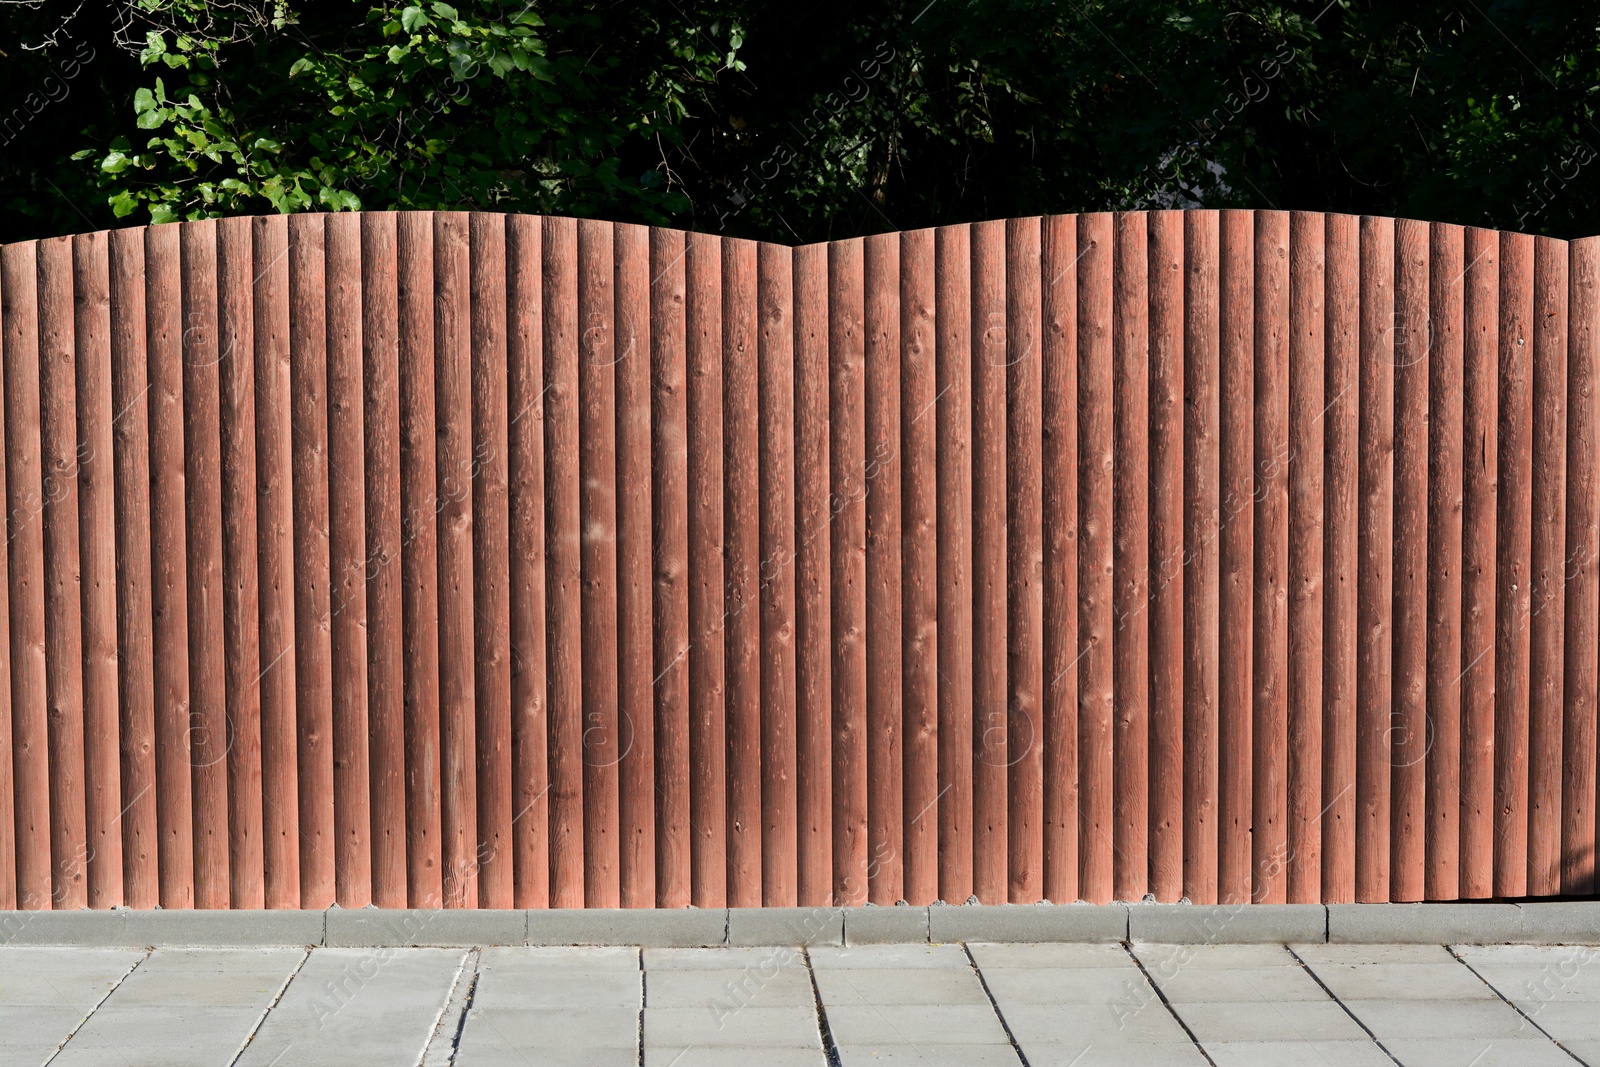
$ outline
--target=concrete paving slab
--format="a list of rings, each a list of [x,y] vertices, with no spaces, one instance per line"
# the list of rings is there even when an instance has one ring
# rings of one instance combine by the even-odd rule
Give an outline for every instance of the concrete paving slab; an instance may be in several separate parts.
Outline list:
[[[528,912],[517,910],[464,909],[333,909],[327,912],[326,945],[338,947],[463,947],[524,944],[527,934]]]
[[[983,968],[981,972],[989,991],[998,1002],[1022,1005],[1091,1004],[1106,1006],[1156,1000],[1155,995],[1137,969],[1130,967],[1126,971],[1108,974],[1106,968]]]
[[[463,1022],[454,1063],[466,1067],[495,1067],[547,1062],[557,1053],[573,1054],[575,1063],[637,1063],[643,987],[637,948],[494,947],[480,953],[470,1011]]]
[[[1260,999],[1239,1002],[1197,1001],[1174,1005],[1174,1011],[1203,1047],[1219,1041],[1277,1041],[1281,1042],[1359,1040],[1367,1037],[1341,1005],[1325,996],[1321,1001],[1274,1002]]]
[[[457,949],[383,947],[379,948],[327,948],[313,951],[274,1009],[267,1016],[235,1067],[271,1067],[293,1063],[298,1067],[346,1067],[351,1063],[418,1063],[436,1027],[467,954]]]
[[[57,1051],[92,1012],[147,955],[141,951],[24,947],[0,950],[0,1065],[23,1064],[36,1067]]]
[[[974,941],[1012,942],[1122,942],[1128,938],[1128,905],[1067,904],[1063,905],[980,905],[934,906],[929,909],[929,939],[935,943]]]
[[[1312,942],[1325,940],[1327,913],[1325,906],[1317,904],[1186,905],[1185,904],[1132,904],[1128,908],[1129,940],[1136,942],[1163,942],[1191,944],[1250,943],[1280,944],[1291,941]]]
[[[1364,1035],[1361,1040],[1292,1041],[1208,1041],[1203,1043],[1205,1051],[1217,1067],[1393,1067],[1394,1060]]]
[[[668,1008],[701,1007],[710,1004],[765,1007],[813,1003],[815,998],[810,975],[802,968],[777,968],[763,971],[754,966],[728,970],[690,969],[647,972],[645,976],[645,1002],[652,1008]]]
[[[644,970],[649,971],[676,969],[707,969],[720,970],[754,968],[760,971],[791,967],[806,968],[805,956],[798,947],[783,945],[758,947],[732,947],[717,949],[702,949],[644,948],[642,954]]]
[[[1206,1067],[1207,1060],[1196,1045],[1186,1039],[1182,1041],[1144,1042],[1140,1043],[1081,1041],[1058,1043],[1038,1042],[1022,1045],[1029,1067]]]
[[[635,947],[608,946],[586,947],[560,946],[535,946],[521,947],[497,946],[484,949],[481,957],[480,970],[495,971],[503,965],[517,970],[536,964],[539,969],[567,970],[588,972],[601,971],[639,971],[640,950]]]
[[[674,1047],[647,1048],[644,1053],[644,1067],[750,1067],[758,1064],[762,1067],[827,1067],[828,1061],[821,1049],[791,1049],[771,1048],[759,1046],[702,1047]]]
[[[1071,944],[1017,944],[970,942],[966,946],[982,972],[993,967],[1021,968],[1111,968],[1117,970],[1132,969],[1136,971],[1126,949],[1119,943]]]
[[[883,1065],[902,1065],[906,1067],[1019,1067],[1021,1061],[1015,1048],[1010,1043],[986,1045],[934,1046],[854,1045],[837,1047],[842,1067],[879,1067]]]
[[[191,1004],[115,1005],[109,1001],[90,1016],[52,1062],[52,1067],[77,1067],[104,1062],[112,1055],[121,1064],[161,1064],[165,1067],[211,1067],[232,1062],[265,1012],[267,1004],[253,1007],[217,1007]]]
[[[1523,932],[1522,910],[1514,904],[1393,903],[1389,904],[1328,904],[1327,943],[1380,944],[1425,943],[1430,944],[1463,943],[1483,944],[1519,941]]]
[[[1008,1043],[1009,1038],[990,1004],[934,1005],[833,1005],[825,1001],[824,1006],[830,1033],[835,1043],[841,1046],[891,1045],[924,1047],[959,1045],[991,1045]]]
[[[704,1005],[687,1008],[647,1008],[644,1015],[643,1038],[645,1048],[678,1047],[744,1047],[822,1049],[813,998],[811,1005],[728,1007],[724,1005]]]
[[[967,1004],[988,1006],[989,998],[969,967],[964,969],[890,969],[876,970],[864,968],[816,969],[815,976],[817,991],[825,1007],[856,1005]]]
[[[1288,968],[1244,968],[1233,970],[1185,968],[1175,973],[1159,973],[1153,968],[1148,968],[1152,978],[1168,1000],[1175,1003],[1213,1001],[1270,1000],[1276,1002],[1319,1001],[1327,999],[1327,994],[1309,973],[1296,965],[1292,970]]]
[[[909,970],[932,969],[952,969],[971,971],[971,961],[961,945],[902,945],[856,946],[846,948],[826,947],[813,948],[810,952],[812,967],[817,970],[861,968],[878,970],[892,968]]]
[[[1526,1014],[1534,1018],[1548,1030],[1545,1020],[1552,1010],[1568,1005],[1589,1005],[1588,1011],[1596,1020],[1600,1018],[1600,986],[1600,948],[1587,946],[1456,946],[1452,950],[1484,980]],[[1600,1039],[1600,1026],[1575,1030],[1549,1031],[1558,1041]]]
[[[1498,1042],[1469,1039],[1395,1039],[1385,1041],[1384,1045],[1395,1058],[1406,1067],[1573,1067],[1574,1060],[1552,1042],[1539,1043],[1528,1041]]]
[[[610,946],[697,947],[719,946],[726,942],[728,920],[727,909],[687,909],[538,909],[527,912],[526,942],[531,945],[587,945]]]
[[[1412,1038],[1464,1038],[1502,1040],[1543,1038],[1531,1022],[1496,999],[1428,1001],[1422,1004],[1414,1000],[1372,1000],[1351,998],[1340,1001],[1346,1009],[1376,1034],[1390,1034]]]
[[[844,939],[847,944],[897,944],[927,942],[929,938],[929,909],[925,907],[895,906],[891,907],[868,906],[844,908]]]
[[[844,910],[840,908],[730,908],[728,914],[727,939],[728,946],[810,945],[842,945],[844,940]]]

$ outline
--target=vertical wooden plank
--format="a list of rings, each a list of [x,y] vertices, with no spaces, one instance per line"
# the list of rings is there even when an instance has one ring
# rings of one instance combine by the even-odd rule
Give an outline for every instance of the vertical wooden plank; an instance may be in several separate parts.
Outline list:
[[[536,217],[514,214],[506,219],[507,265],[507,333],[509,572],[509,640],[511,652],[512,846],[514,853],[514,907],[545,908],[551,900],[549,724],[546,698],[545,587],[546,580],[542,246],[542,222]]]
[[[652,498],[653,507],[654,633],[655,785],[658,797],[656,841],[656,904],[661,907],[682,908],[691,904],[690,632],[688,433],[686,419],[686,301],[685,234],[653,227],[650,233],[650,314]]]
[[[1219,795],[1218,900],[1229,905],[1251,901],[1252,738],[1254,501],[1256,496],[1254,437],[1254,329],[1255,263],[1253,213],[1224,209],[1219,219],[1219,398],[1221,502],[1219,552],[1219,659],[1218,692]]]
[[[793,254],[787,247],[763,242],[758,250],[760,554],[762,814],[762,903],[766,906],[797,906],[797,856],[798,858],[796,692],[796,511]]]
[[[938,575],[937,412],[936,233],[929,227],[900,235],[900,420],[902,569],[902,684],[904,897],[913,906],[926,905],[939,898],[939,770]]]
[[[44,548],[40,511],[43,498],[40,428],[40,368],[37,241],[6,245],[0,251],[0,290],[3,307],[7,465],[7,537],[9,552],[10,677],[12,724],[12,787],[14,791],[17,905],[24,910],[46,910],[52,907],[51,787],[46,666]]]
[[[327,385],[331,672],[336,899],[342,908],[364,907],[372,903],[372,829],[369,736],[367,576],[366,572],[362,250],[361,215],[331,212],[326,220]]]
[[[1184,213],[1184,420],[1182,501],[1184,509],[1183,602],[1183,893],[1198,905],[1217,903],[1218,837],[1219,524],[1221,517],[1219,331],[1219,217],[1215,211],[1192,211]]]
[[[406,211],[397,218],[400,440],[402,534],[404,695],[407,783],[407,889],[410,908],[440,908],[444,902],[440,765],[437,515],[434,306],[434,234],[432,214]]]
[[[864,240],[864,486],[866,497],[865,617],[867,749],[868,897],[872,903],[892,905],[904,894],[904,749],[901,688],[903,627],[901,519],[900,382],[899,234],[879,234]]]
[[[579,356],[578,393],[581,539],[585,904],[590,907],[618,907],[618,812],[617,600],[614,273],[611,224],[583,219],[577,233]]]
[[[83,716],[85,736],[87,902],[91,908],[106,908],[123,903],[123,861],[120,817],[123,804],[119,760],[116,601],[115,509],[112,430],[113,420],[110,357],[110,285],[107,240],[104,232],[73,237],[73,270],[79,506],[80,595],[83,641]],[[0,810],[0,823],[9,827],[8,813]]]
[[[720,239],[695,234],[686,240],[687,304],[686,315],[688,388],[686,402],[688,445],[689,647],[691,720],[690,735],[692,855],[692,903],[698,907],[721,907],[727,902],[726,815],[726,750],[724,676],[723,457],[721,260]]]
[[[267,908],[300,907],[300,849],[296,726],[293,537],[290,297],[287,220],[280,216],[252,220],[253,254],[254,364],[259,622],[264,896]],[[152,519],[161,505],[159,494],[151,493]],[[152,404],[152,438],[155,433],[155,408]],[[162,692],[158,660],[158,698]]]
[[[1183,896],[1184,708],[1184,440],[1185,346],[1183,213],[1161,210],[1148,215],[1149,365],[1149,733],[1149,890],[1158,901],[1175,902]]]
[[[1114,363],[1114,454],[1113,597],[1116,619],[1113,639],[1114,686],[1113,773],[1115,866],[1114,895],[1119,900],[1141,900],[1148,889],[1149,769],[1149,372],[1147,216],[1141,211],[1116,215],[1113,321]]]
[[[1459,843],[1461,731],[1460,702],[1461,655],[1462,465],[1463,312],[1462,305],[1463,235],[1460,227],[1432,224],[1430,236],[1429,301],[1429,378],[1427,715],[1429,726],[1426,745],[1425,899],[1454,901],[1459,895]]]
[[[867,780],[865,496],[869,488],[865,482],[863,249],[861,240],[831,242],[828,251],[830,427],[832,630],[833,737],[833,892],[835,905],[861,905],[867,900],[868,841]]]
[[[1077,216],[1077,330],[1079,453],[1078,649],[1079,865],[1079,897],[1091,903],[1108,903],[1114,894],[1113,796],[1115,769],[1113,744],[1114,690],[1113,629],[1115,624],[1113,590],[1115,424],[1113,322],[1114,247],[1113,216],[1104,212]]]
[[[725,459],[723,466],[725,579],[723,607],[726,681],[728,902],[732,907],[761,905],[761,713],[759,575],[760,568],[757,292],[758,260],[755,242],[731,239],[722,241],[723,381],[723,443]]]
[[[158,813],[162,908],[194,907],[194,854],[189,705],[190,699],[184,464],[182,305],[172,297],[182,292],[180,227],[152,227],[146,231],[146,294],[150,414],[151,541]]]
[[[973,807],[973,893],[981,902],[993,904],[1007,902],[1007,765],[1008,761],[1007,644],[1007,594],[1006,429],[1006,291],[1005,228],[1003,222],[985,222],[971,226],[972,284],[972,521]]]
[[[1008,677],[1007,692],[1008,901],[1033,904],[1043,898],[1043,807],[1044,757],[1042,709],[1044,694],[1043,661],[1042,388],[1041,219],[1010,219],[1006,225],[1006,477]]]
[[[1463,448],[1461,677],[1460,682],[1462,749],[1460,812],[1460,896],[1470,899],[1492,896],[1494,888],[1496,727],[1496,577],[1499,396],[1498,379],[1499,269],[1499,234],[1491,229],[1467,228],[1464,240]]]
[[[109,367],[111,371],[116,573],[115,592],[122,792],[123,902],[131,908],[148,909],[160,902],[159,886],[154,692],[152,654],[150,496],[145,304],[145,237],[143,229],[123,229],[108,234],[111,316]],[[0,646],[10,676],[10,640]],[[11,704],[9,688],[1,694],[9,720]],[[4,607],[9,629],[9,601]]]
[[[1069,215],[1047,216],[1041,226],[1041,514],[1043,563],[1043,898],[1071,902],[1079,899],[1078,681],[1079,677],[1078,608],[1078,431],[1077,218]]]
[[[1395,221],[1394,426],[1394,552],[1393,575],[1394,639],[1392,724],[1390,740],[1391,819],[1391,901],[1415,901],[1423,898],[1425,865],[1427,713],[1426,666],[1428,604],[1427,509],[1429,305],[1428,301],[1429,225],[1409,220]]]
[[[9,570],[10,533],[8,528],[0,539],[0,571],[7,574],[5,588],[0,591],[0,677],[7,679],[0,687],[0,768],[7,772],[7,780],[0,788],[0,909],[9,911],[18,909],[16,869],[17,807],[15,764],[13,760],[12,705],[10,687],[11,669]],[[4,322],[6,273],[4,253],[0,251],[0,409],[4,407],[5,358],[9,336]],[[4,412],[0,410],[0,482],[5,479]],[[10,503],[4,487],[0,484],[0,500],[5,502],[9,521]]]
[[[829,411],[829,327],[827,245],[815,244],[793,250],[795,356],[796,688],[797,806],[800,837],[797,862],[797,896],[800,906],[822,906],[833,902],[832,799],[832,760],[831,527]]]
[[[71,237],[39,241],[37,255],[38,331],[44,602],[45,678],[48,719],[50,830],[52,861],[52,898],[56,909],[82,909],[88,902],[83,697],[78,480],[74,298]]]
[[[183,401],[187,536],[190,697],[189,749],[194,795],[195,905],[202,908],[227,908],[230,900],[226,704],[222,556],[219,361],[216,223],[207,221],[181,226],[183,326]]]
[[[366,494],[365,539],[368,752],[371,798],[372,903],[385,908],[406,907],[406,845],[403,608],[400,457],[400,395],[397,216],[389,211],[363,214],[361,224],[362,355],[365,450],[363,480]]]
[[[252,909],[265,907],[259,624],[254,371],[253,240],[248,218],[234,218],[217,222],[218,330],[218,375],[224,679],[229,733],[228,756],[229,874],[231,907]]]
[[[437,487],[441,816],[445,907],[471,907],[477,904],[480,868],[477,827],[475,648],[473,540],[474,520],[473,496],[477,472],[472,443],[470,220],[465,212],[434,213],[434,336]]]
[[[1569,244],[1567,477],[1568,481],[1565,611],[1565,651],[1561,842],[1562,866],[1560,892],[1567,895],[1591,895],[1595,887],[1597,651],[1600,647],[1600,589],[1596,558],[1600,551],[1600,495],[1596,482],[1597,413],[1595,390],[1600,387],[1596,327],[1600,312],[1596,288],[1600,259],[1600,242],[1592,238]]]
[[[1360,527],[1358,535],[1357,758],[1356,901],[1379,902],[1390,899],[1390,807],[1391,667],[1394,650],[1392,619],[1394,507],[1394,366],[1395,358],[1394,221],[1363,215],[1360,225],[1360,424],[1359,457]]]
[[[1322,654],[1323,689],[1322,844],[1322,901],[1349,902],[1355,900],[1356,811],[1359,471],[1358,441],[1360,416],[1359,347],[1360,253],[1359,218],[1351,215],[1325,215],[1325,280],[1323,452],[1325,456]]]
[[[613,232],[615,273],[617,485],[618,565],[618,680],[620,735],[620,901],[623,907],[653,907],[656,900],[655,846],[654,713],[651,689],[653,676],[651,546],[652,514],[651,481],[650,286],[649,231],[642,226],[618,225]]]
[[[329,544],[327,441],[327,352],[324,214],[305,214],[289,218],[289,262],[293,513],[294,519],[293,568],[295,587],[296,697],[301,863],[301,907],[320,908],[334,903],[335,878]]]
[[[507,298],[506,216],[475,212],[469,218],[471,323],[470,376],[472,501],[473,643],[475,659],[476,816],[475,854],[479,868],[476,906],[501,909],[514,907],[511,673],[509,572]]]
[[[1539,237],[1534,245],[1532,501],[1531,594],[1530,637],[1528,895],[1542,896],[1560,893],[1561,784],[1562,762],[1564,587],[1569,560],[1566,548],[1566,514],[1568,253],[1565,242]]]
[[[1325,225],[1323,213],[1293,212],[1290,219],[1288,475],[1289,479],[1287,804],[1285,897],[1290,903],[1315,903],[1321,900],[1323,677],[1325,433]]]
[[[584,744],[581,591],[579,452],[579,271],[577,223],[569,219],[546,218],[542,226],[545,474],[547,704],[549,721],[550,797],[550,903],[552,907],[584,907],[585,898]]]

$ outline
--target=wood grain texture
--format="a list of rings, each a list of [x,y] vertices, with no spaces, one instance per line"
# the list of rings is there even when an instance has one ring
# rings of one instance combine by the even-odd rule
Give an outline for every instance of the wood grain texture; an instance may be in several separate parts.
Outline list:
[[[0,908],[13,911],[18,909],[16,869],[17,796],[15,778],[10,776],[0,790]],[[9,680],[11,658],[9,577],[0,597],[0,667],[4,668],[6,683],[0,686],[0,768],[14,776],[12,704]],[[5,467],[3,382],[8,333],[5,323],[5,298],[6,272],[4,253],[0,250],[0,481],[4,480]],[[8,527],[0,545],[0,572],[9,573],[10,532]],[[0,484],[0,500],[5,501],[9,521],[10,499]]]

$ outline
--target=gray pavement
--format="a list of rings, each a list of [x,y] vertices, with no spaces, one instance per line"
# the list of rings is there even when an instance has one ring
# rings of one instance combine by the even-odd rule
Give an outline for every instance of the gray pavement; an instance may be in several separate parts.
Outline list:
[[[1123,1065],[1496,1067],[1585,1063],[1600,1067],[1600,948],[1581,946],[1374,944],[969,943],[696,948],[570,947],[403,948],[387,947],[97,949],[0,947],[0,1067],[275,1067],[361,1064],[376,1067],[846,1067],[919,1064],[928,1067],[1087,1067]]]

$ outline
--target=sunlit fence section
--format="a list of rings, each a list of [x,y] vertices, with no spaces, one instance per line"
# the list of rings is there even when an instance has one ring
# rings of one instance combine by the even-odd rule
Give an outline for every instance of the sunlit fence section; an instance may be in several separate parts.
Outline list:
[[[475,213],[321,214],[195,222],[14,244],[0,249],[7,533],[0,559],[0,908],[649,907],[1140,900],[1215,902],[1439,900],[1594,893],[1600,620],[1600,245],[1388,218],[1199,210],[1018,218],[794,248],[606,222]]]

